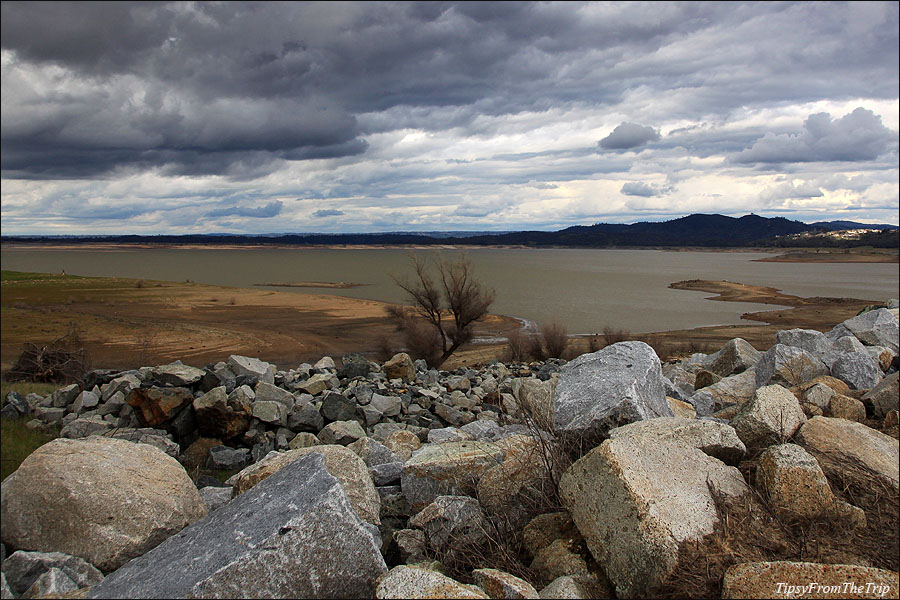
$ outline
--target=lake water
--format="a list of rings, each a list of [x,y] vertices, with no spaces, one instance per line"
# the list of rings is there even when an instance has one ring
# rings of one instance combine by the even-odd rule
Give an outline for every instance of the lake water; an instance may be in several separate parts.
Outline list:
[[[670,283],[690,279],[726,280],[775,287],[789,294],[804,296],[854,297],[879,301],[898,296],[898,264],[774,263],[752,262],[768,254],[736,252],[672,252],[652,250],[512,249],[482,249],[467,250],[477,277],[496,290],[496,300],[490,311],[542,323],[558,320],[572,333],[598,333],[607,325],[637,333],[739,323],[742,312],[765,310],[766,305],[702,300],[709,293],[668,289]],[[71,275],[108,276],[203,283],[223,286],[250,287],[254,284],[317,281],[365,284],[349,289],[271,287],[267,289],[296,293],[330,294],[402,303],[403,296],[390,277],[411,273],[408,249],[127,249],[114,251],[2,248],[0,261],[4,270],[59,273],[63,268]],[[416,255],[429,256],[432,250],[416,250]]]

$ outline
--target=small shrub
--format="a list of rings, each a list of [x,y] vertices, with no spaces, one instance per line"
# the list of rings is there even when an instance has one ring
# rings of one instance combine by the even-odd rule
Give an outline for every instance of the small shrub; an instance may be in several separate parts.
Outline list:
[[[632,338],[631,334],[629,331],[622,329],[615,329],[608,325],[604,327],[603,332],[604,341],[606,346],[621,342],[626,341]]]
[[[526,362],[529,356],[528,349],[530,345],[526,335],[519,330],[515,330],[507,336],[506,362]]]
[[[64,383],[80,381],[90,368],[90,361],[76,325],[72,324],[68,333],[43,346],[27,343],[16,362],[5,375],[7,381]]]
[[[568,331],[563,325],[557,322],[553,322],[548,325],[542,326],[540,333],[547,356],[553,358],[561,358],[568,347]]]

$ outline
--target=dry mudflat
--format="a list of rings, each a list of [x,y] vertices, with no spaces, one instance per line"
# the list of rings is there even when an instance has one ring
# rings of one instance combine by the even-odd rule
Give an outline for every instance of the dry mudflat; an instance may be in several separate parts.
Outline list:
[[[288,367],[326,355],[338,356],[355,351],[382,355],[398,348],[400,341],[386,314],[387,303],[336,296],[133,279],[2,273],[2,338],[0,342],[0,365],[5,371],[14,363],[26,343],[47,344],[75,327],[96,368],[124,368],[178,360],[198,367],[234,354],[253,356]],[[773,345],[777,330],[799,327],[826,331],[870,304],[884,299],[804,298],[783,294],[777,289],[725,281],[692,281],[672,283],[672,288],[710,291],[712,301],[760,302],[775,305],[778,309],[742,315],[748,324],[704,327],[636,336],[659,348],[715,351],[731,338],[741,337],[761,349]],[[503,357],[505,344],[472,344],[456,354],[444,367],[482,363]],[[476,337],[503,337],[519,327],[518,320],[493,314],[477,326]],[[290,287],[326,288],[353,285],[342,282],[287,282]],[[570,353],[577,354],[590,348],[584,338],[571,340]]]

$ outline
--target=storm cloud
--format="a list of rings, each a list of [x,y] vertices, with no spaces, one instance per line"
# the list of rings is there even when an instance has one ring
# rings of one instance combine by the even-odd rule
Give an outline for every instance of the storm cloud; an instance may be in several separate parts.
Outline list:
[[[894,223],[898,187],[898,5],[884,2],[857,3],[329,2],[9,2],[0,4],[2,90],[0,136],[4,233],[39,233],[52,221],[55,231],[164,233],[195,230],[265,232],[277,215],[278,230],[319,231],[553,228],[594,222],[644,220],[662,214],[657,202],[637,201],[665,195],[666,216],[710,210],[738,216],[752,211],[819,220],[840,206],[854,206],[853,218]],[[853,180],[850,187],[820,186],[823,196],[788,197],[786,175],[793,181]],[[118,215],[87,231],[79,206]],[[180,198],[147,216],[162,198]]]

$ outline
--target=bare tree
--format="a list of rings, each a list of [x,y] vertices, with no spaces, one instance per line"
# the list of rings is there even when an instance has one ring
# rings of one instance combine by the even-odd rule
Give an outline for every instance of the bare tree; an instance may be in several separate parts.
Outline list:
[[[406,334],[408,345],[415,350],[433,366],[440,366],[462,345],[471,340],[475,322],[486,315],[495,298],[495,292],[474,278],[471,262],[462,254],[452,261],[445,261],[439,253],[430,261],[413,255],[410,259],[414,262],[415,276],[411,279],[404,279],[394,276],[394,281],[407,295],[413,305],[403,310],[395,310],[390,313],[400,330]]]

